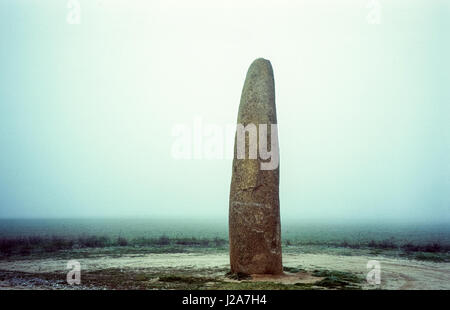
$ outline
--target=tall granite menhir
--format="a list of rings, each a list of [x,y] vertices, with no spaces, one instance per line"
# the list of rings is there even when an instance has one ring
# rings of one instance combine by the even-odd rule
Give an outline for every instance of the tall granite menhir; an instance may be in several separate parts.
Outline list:
[[[261,163],[268,161],[261,159],[259,152],[260,140],[258,138],[258,155],[256,159],[249,159],[249,147],[250,134],[245,133],[245,159],[237,159],[238,140],[236,134],[229,207],[229,232],[231,272],[249,274],[282,274],[281,238],[279,204],[279,174],[278,161],[276,168],[271,170],[261,169]],[[273,70],[270,61],[263,59],[256,59],[251,65],[247,74],[241,97],[237,123],[243,125],[254,124],[258,128],[260,124],[267,124],[267,145],[271,146],[270,124],[277,124]],[[271,150],[278,152],[278,143],[276,143],[276,150]]]

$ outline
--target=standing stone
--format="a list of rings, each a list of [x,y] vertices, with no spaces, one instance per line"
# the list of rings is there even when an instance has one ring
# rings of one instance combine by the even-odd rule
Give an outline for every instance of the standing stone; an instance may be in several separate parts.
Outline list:
[[[260,144],[260,138],[258,138],[258,154],[257,159],[249,159],[249,142],[250,136],[247,132],[245,136],[245,159],[237,159],[237,136],[236,134],[229,207],[229,232],[231,272],[249,274],[282,274],[281,238],[279,204],[279,175],[278,160],[275,170],[261,170],[261,163],[269,161],[261,159],[259,150]],[[273,70],[270,61],[261,58],[254,61],[248,70],[240,101],[237,123],[246,126],[253,123],[258,129],[260,124],[267,124],[267,147],[270,151],[271,139],[271,124],[277,124]],[[278,156],[278,143],[275,149]]]

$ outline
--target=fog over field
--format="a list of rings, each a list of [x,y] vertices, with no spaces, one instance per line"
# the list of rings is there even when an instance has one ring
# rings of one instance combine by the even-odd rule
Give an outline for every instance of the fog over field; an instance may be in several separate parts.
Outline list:
[[[183,124],[192,131],[196,117],[206,124],[222,126],[235,123],[242,86],[248,66],[257,56],[269,59],[274,67],[280,143],[280,197],[282,219],[300,220],[400,222],[450,223],[450,190],[450,137],[449,40],[446,30],[450,28],[447,1],[383,1],[383,20],[377,26],[367,23],[368,9],[358,1],[346,1],[339,5],[322,1],[270,1],[261,6],[255,1],[189,1],[189,6],[175,1],[82,1],[82,19],[79,25],[66,24],[67,8],[59,1],[27,1],[5,0],[0,3],[1,76],[0,109],[0,218],[24,218],[155,217],[227,219],[231,161],[227,159],[205,159],[175,160],[171,153],[174,125]],[[234,142],[223,140],[224,146]]]

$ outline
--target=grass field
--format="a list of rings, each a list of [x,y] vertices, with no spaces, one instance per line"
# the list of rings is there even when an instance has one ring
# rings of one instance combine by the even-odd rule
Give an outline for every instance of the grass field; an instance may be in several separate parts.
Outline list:
[[[229,275],[228,242],[225,223],[197,222],[186,224],[182,221],[171,222],[144,220],[0,220],[0,288],[54,289],[263,289],[371,289],[365,282],[366,265],[368,260],[375,259],[383,263],[384,285],[380,288],[395,289],[448,288],[450,272],[450,247],[448,226],[360,225],[291,223],[284,226],[282,233],[283,263],[286,276],[281,281],[248,279],[247,275]],[[69,287],[65,281],[66,268],[65,263],[70,260],[79,260],[83,266],[83,286]]]

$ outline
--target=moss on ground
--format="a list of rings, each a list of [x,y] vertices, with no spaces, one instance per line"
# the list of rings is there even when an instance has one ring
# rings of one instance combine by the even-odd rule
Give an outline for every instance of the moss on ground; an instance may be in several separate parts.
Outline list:
[[[307,271],[305,269],[298,267],[292,267],[284,266],[283,269],[283,271],[291,273],[295,273]]]
[[[258,282],[242,281],[240,282],[219,282],[209,288],[209,289],[228,290],[297,290],[314,289],[318,289],[311,284],[286,284],[270,282],[269,281],[265,282]]]
[[[232,290],[300,290],[323,289],[347,289],[360,288],[356,285],[361,282],[359,277],[351,273],[323,270],[315,270],[312,274],[319,277],[324,277],[324,279],[315,283],[284,284],[267,281],[261,282],[254,282],[246,280],[236,281],[225,281],[223,276],[212,277],[207,275],[203,276],[193,276],[188,272],[184,270],[172,271],[169,273],[153,272],[146,269],[140,270],[134,270],[115,268],[91,271],[86,271],[82,273],[82,285],[84,288],[97,289],[110,289],[117,290],[132,289],[136,290],[157,289],[209,289]],[[38,283],[36,279],[58,284],[60,289],[66,286],[66,272],[48,273],[35,273],[4,271],[0,270],[0,280],[7,281],[13,279],[15,283],[22,281],[25,283]]]
[[[358,275],[348,272],[337,271],[323,270],[314,270],[312,273],[313,276],[320,277],[325,278],[315,283],[315,285],[320,286],[325,288],[336,289],[357,289],[361,288],[360,286],[363,281],[362,277]]]
[[[247,274],[239,272],[238,273],[234,273],[230,271],[231,272],[226,273],[225,276],[230,279],[234,280],[238,280],[239,281],[251,279],[251,276]]]

